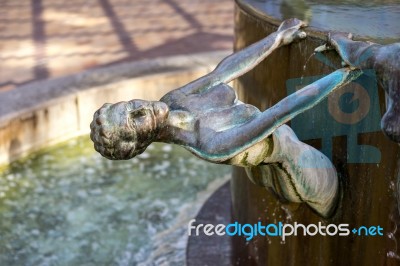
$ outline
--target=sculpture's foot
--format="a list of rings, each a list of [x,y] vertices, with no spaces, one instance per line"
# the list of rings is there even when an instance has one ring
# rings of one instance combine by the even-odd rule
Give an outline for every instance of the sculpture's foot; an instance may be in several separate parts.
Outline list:
[[[394,102],[391,98],[387,107],[387,111],[386,112],[382,118],[381,123],[381,127],[385,135],[390,139],[395,142],[400,143],[400,104],[398,101]]]

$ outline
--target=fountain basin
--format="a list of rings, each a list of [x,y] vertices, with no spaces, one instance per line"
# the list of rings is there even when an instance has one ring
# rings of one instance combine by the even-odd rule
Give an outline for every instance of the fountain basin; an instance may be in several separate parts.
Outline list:
[[[296,222],[304,224],[348,224],[350,229],[378,225],[384,228],[383,236],[360,235],[353,233],[347,236],[308,236],[300,235],[289,237],[284,241],[279,237],[258,236],[247,242],[244,237],[233,238],[233,264],[248,265],[356,265],[363,264],[370,265],[397,264],[400,257],[397,243],[400,239],[400,234],[397,229],[399,220],[398,197],[398,183],[400,151],[398,146],[385,137],[380,129],[380,119],[386,108],[386,100],[384,92],[376,83],[375,73],[371,70],[350,86],[338,92],[308,111],[298,116],[289,123],[301,140],[319,149],[332,160],[338,172],[341,188],[340,201],[333,216],[324,219],[303,204],[281,202],[269,191],[250,182],[242,168],[235,168],[231,184],[233,220],[243,224],[255,224],[260,221],[265,224],[282,222],[292,224]],[[354,30],[340,24],[336,27],[330,27],[331,22],[318,29],[323,21],[315,22],[311,21],[311,27],[305,29],[308,37],[301,42],[279,49],[250,72],[237,79],[234,85],[242,101],[256,106],[263,110],[270,107],[291,93],[319,78],[341,67],[341,61],[336,52],[332,51],[312,56],[315,48],[326,42],[329,30]],[[257,1],[237,0],[235,12],[235,50],[239,50],[261,39],[276,30],[283,17],[265,7],[279,3],[283,5],[283,1]],[[374,37],[359,31],[354,33],[358,39],[372,39],[381,43],[399,41],[399,35],[394,31],[390,32],[390,37],[386,36],[387,31]],[[352,26],[358,23],[358,17],[354,17],[346,26]],[[391,13],[398,18],[398,2]],[[331,5],[327,11],[335,15],[335,6]],[[310,6],[315,7],[322,6],[311,1]],[[363,96],[352,98],[361,91]],[[347,2],[347,8],[352,8],[352,4]],[[356,113],[363,109],[363,115]],[[365,23],[360,23],[365,30]]]
[[[121,265],[130,265],[140,263],[167,262],[184,263],[186,244],[186,225],[188,220],[193,217],[210,194],[227,180],[230,167],[211,165],[199,160],[181,148],[170,145],[153,144],[145,153],[130,161],[116,162],[107,160],[95,152],[88,135],[93,114],[104,102],[116,102],[134,98],[157,100],[167,92],[211,71],[228,52],[214,52],[184,56],[178,56],[124,64],[24,86],[1,94],[0,126],[0,208],[2,239],[0,243],[0,265],[40,265],[51,264],[66,265],[115,263]]]

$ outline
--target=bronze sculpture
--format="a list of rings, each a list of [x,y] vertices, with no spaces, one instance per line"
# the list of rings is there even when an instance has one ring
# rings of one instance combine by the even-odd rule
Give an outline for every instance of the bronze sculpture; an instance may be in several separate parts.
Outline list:
[[[355,68],[363,69],[372,69],[376,72],[380,85],[385,91],[387,104],[386,111],[381,120],[381,127],[386,136],[393,141],[399,143],[400,141],[400,84],[400,43],[396,43],[385,45],[378,44],[367,41],[353,41],[352,34],[340,32],[334,32],[329,34],[328,43],[315,49],[321,51],[329,49],[334,49],[338,52],[345,64]]]
[[[245,167],[249,177],[253,182],[272,189],[281,199],[293,202],[304,202],[325,218],[333,213],[338,197],[338,180],[335,168],[328,158],[316,149],[298,140],[293,131],[284,124],[299,113],[312,107],[326,97],[332,91],[347,84],[360,75],[361,71],[348,68],[340,69],[287,97],[272,107],[262,112],[255,107],[239,101],[233,89],[226,84],[254,67],[276,49],[301,39],[307,35],[300,29],[306,25],[301,20],[291,19],[283,22],[276,32],[256,43],[226,58],[210,73],[182,87],[170,92],[157,101],[151,102],[135,100],[113,104],[106,104],[95,113],[91,128],[91,138],[95,144],[95,149],[108,159],[129,159],[143,152],[152,141],[178,144],[184,147],[200,158],[214,163],[229,164]]]

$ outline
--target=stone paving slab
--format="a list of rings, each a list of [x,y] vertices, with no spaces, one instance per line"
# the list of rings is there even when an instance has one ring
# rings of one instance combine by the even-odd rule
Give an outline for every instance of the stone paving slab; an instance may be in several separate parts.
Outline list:
[[[144,59],[148,59],[166,56],[232,49],[233,35],[233,0],[68,0],[0,0],[0,102],[2,92],[16,89],[20,86],[34,81],[78,73],[84,70]]]

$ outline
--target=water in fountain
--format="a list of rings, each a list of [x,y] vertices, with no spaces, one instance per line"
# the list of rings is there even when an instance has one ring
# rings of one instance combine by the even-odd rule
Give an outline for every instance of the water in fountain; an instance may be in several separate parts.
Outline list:
[[[93,150],[91,141],[82,137],[46,150],[10,165],[0,172],[0,265],[130,265],[154,263],[159,264],[166,261],[183,264],[187,237],[186,232],[187,222],[192,219],[210,193],[225,180],[230,171],[229,167],[209,164],[192,156],[185,150],[176,146],[156,144],[151,145],[145,153],[129,161],[111,161],[103,158]]]
[[[367,2],[350,0],[332,1],[297,0],[293,1],[285,0],[242,0],[245,2],[258,9],[276,18],[281,20],[294,17],[307,21],[310,26],[325,29],[357,33],[357,35],[369,40],[384,44],[400,41],[400,29],[395,22],[400,21],[400,0],[378,1],[380,0]],[[357,23],[353,23],[356,17]]]

